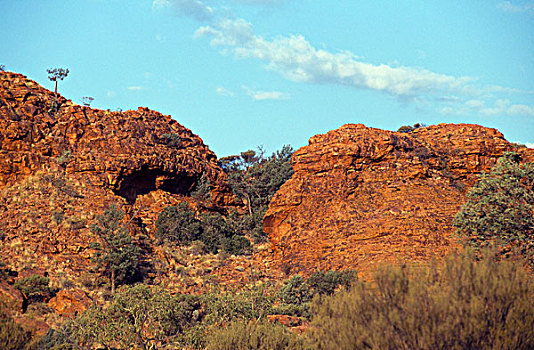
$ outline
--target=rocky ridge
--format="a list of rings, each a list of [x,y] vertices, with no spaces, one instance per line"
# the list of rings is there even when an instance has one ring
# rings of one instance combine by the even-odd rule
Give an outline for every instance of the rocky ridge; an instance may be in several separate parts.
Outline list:
[[[126,213],[124,222],[133,238],[143,251],[142,274],[150,279],[169,278],[169,267],[161,262],[167,254],[152,243],[154,221],[165,206],[187,201],[198,210],[224,210],[224,206],[233,203],[233,196],[226,180],[226,175],[218,166],[215,154],[204,144],[200,138],[171,118],[146,108],[140,108],[135,111],[115,112],[100,110],[78,105],[44,88],[22,75],[9,72],[0,72],[0,222],[0,261],[11,275],[9,282],[34,274],[49,275],[52,289],[61,290],[90,290],[103,282],[95,271],[90,243],[99,240],[90,230],[90,226],[109,204],[116,204]],[[13,310],[20,310],[22,296],[3,279],[0,283],[0,300]],[[196,201],[190,194],[204,174],[211,186],[211,200]],[[56,298],[51,305],[61,314],[71,314],[65,311],[65,302],[83,294],[74,292],[60,295],[62,303]],[[177,288],[187,288],[195,283],[189,277],[174,282]]]
[[[501,133],[494,129],[465,124],[443,124],[417,129],[409,133],[394,132],[365,127],[361,124],[348,124],[322,135],[312,137],[308,145],[297,150],[292,157],[293,177],[284,184],[272,200],[264,220],[264,228],[273,244],[275,260],[283,265],[290,261],[292,271],[306,273],[321,270],[354,268],[363,269],[378,262],[401,260],[418,261],[442,256],[456,245],[457,240],[453,236],[452,219],[466,200],[466,191],[476,180],[479,173],[490,169],[504,151],[517,151],[527,160],[534,160],[534,150],[516,146],[506,141]]]

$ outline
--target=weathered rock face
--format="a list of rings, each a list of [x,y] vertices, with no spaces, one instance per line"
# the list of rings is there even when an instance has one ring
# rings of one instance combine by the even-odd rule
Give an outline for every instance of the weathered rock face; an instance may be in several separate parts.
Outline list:
[[[165,206],[185,201],[192,202],[193,206],[216,210],[234,199],[227,184],[225,173],[218,167],[215,154],[193,133],[169,117],[145,108],[121,113],[93,109],[75,104],[47,90],[22,75],[8,72],[0,72],[0,223],[0,261],[15,280],[24,276],[25,271],[40,269],[49,275],[53,289],[84,288],[88,285],[102,285],[106,279],[99,274],[90,258],[94,252],[90,244],[100,239],[89,228],[110,204],[117,204],[125,214],[124,222],[134,241],[143,251],[141,273],[146,277],[151,271],[154,245],[152,240],[153,224],[159,213]],[[210,183],[212,201],[195,201],[189,194],[204,173]],[[5,283],[0,285],[0,302],[7,302],[20,312],[20,294]],[[61,295],[54,307],[58,313],[67,315],[77,308],[78,296]]]
[[[370,128],[360,124],[343,126],[326,134],[312,137],[308,145],[296,151],[292,159],[294,174],[274,196],[264,220],[264,229],[268,234],[279,262],[294,265],[296,270],[307,271],[334,269],[363,268],[377,262],[400,259],[419,260],[445,254],[457,242],[451,237],[453,217],[465,202],[466,189],[476,181],[476,175],[491,168],[503,151],[512,150],[521,153],[528,159],[534,159],[534,150],[514,147],[496,130],[473,125],[439,125],[422,128],[410,133],[399,133]]]
[[[169,117],[142,107],[136,111],[114,112],[93,109],[75,104],[43,88],[23,75],[0,71],[0,187],[14,184],[39,170],[47,170],[53,167],[66,167],[66,174],[82,174],[94,185],[111,189],[132,203],[138,196],[157,189],[176,194],[188,194],[204,172],[213,186],[212,196],[217,204],[227,203],[231,197],[224,172],[216,165],[216,155],[205,146],[199,137]]]

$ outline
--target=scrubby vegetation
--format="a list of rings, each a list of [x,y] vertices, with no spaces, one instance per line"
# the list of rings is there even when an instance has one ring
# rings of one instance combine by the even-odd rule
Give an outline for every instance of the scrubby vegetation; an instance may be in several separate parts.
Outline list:
[[[265,241],[266,237],[262,227],[262,221],[270,201],[275,193],[293,174],[293,170],[290,163],[291,157],[294,151],[291,146],[285,145],[281,150],[274,152],[271,156],[266,158],[262,149],[260,147],[258,152],[251,150],[220,159],[219,164],[228,175],[228,180],[236,197],[245,205],[245,212],[242,216],[234,212],[233,219],[233,226],[247,234],[257,242]]]
[[[477,248],[493,244],[509,249],[515,247],[519,249],[521,253],[529,259],[530,263],[534,268],[534,163],[520,164],[521,159],[518,154],[509,152],[504,154],[490,172],[482,174],[479,181],[471,188],[468,194],[468,201],[455,217],[454,224],[459,234],[468,238],[469,242],[473,247]]]
[[[450,256],[442,267],[434,266],[426,267],[418,266],[384,267],[374,274],[374,283],[357,282],[349,291],[343,291],[331,297],[317,299],[312,306],[313,321],[310,341],[313,348],[320,349],[529,349],[534,347],[532,332],[534,325],[534,309],[531,304],[534,293],[533,279],[514,263],[507,261],[496,261],[495,257],[488,254],[477,262],[470,253],[459,256]]]
[[[30,340],[31,336],[30,332],[24,330],[22,327],[15,323],[13,319],[0,307],[0,349],[7,350],[18,350],[23,349]]]
[[[263,322],[249,322],[240,320],[232,322],[227,328],[220,329],[209,335],[206,350],[260,350],[267,349],[272,350],[299,349],[303,349],[303,341],[280,325]]]
[[[398,132],[408,133],[420,128],[426,127],[426,125],[421,123],[416,123],[412,125],[404,125],[400,127],[397,131]]]
[[[233,209],[225,216],[219,213],[208,213],[196,214],[188,203],[184,202],[165,208],[160,214],[156,222],[156,238],[159,244],[166,243],[182,245],[189,245],[195,242],[201,242],[202,250],[211,253],[223,251],[229,254],[247,254],[251,252],[251,242],[246,236],[257,243],[267,240],[262,228],[262,221],[269,202],[276,191],[292,174],[290,159],[293,149],[289,146],[284,146],[281,150],[274,153],[269,157],[265,158],[262,151],[256,152],[251,150],[243,152],[239,155],[226,157],[220,160],[221,167],[227,172],[232,189],[237,198],[244,206],[244,213]],[[191,196],[197,200],[207,202],[210,198],[210,183],[204,175],[198,182]]]
[[[187,202],[182,202],[177,205],[165,208],[156,221],[156,237],[159,243],[167,242],[182,245],[189,245],[197,241],[202,243],[203,250],[207,252],[216,253],[222,250],[230,254],[246,254],[250,252],[250,241],[244,237],[229,224],[220,213],[202,214],[197,218]]]
[[[24,301],[23,304],[23,312],[25,312],[27,308],[30,303],[42,302],[45,300],[50,298],[52,292],[49,286],[49,278],[41,275],[33,274],[33,275],[20,279],[15,282],[14,287],[21,292]]]
[[[124,283],[132,280],[138,270],[140,250],[138,246],[134,243],[126,228],[122,224],[123,212],[119,210],[117,206],[111,205],[102,215],[97,217],[98,223],[91,225],[91,230],[100,237],[100,242],[91,243],[96,252],[93,256],[93,260],[101,267],[105,274],[109,276],[112,293],[114,292],[116,284]]]

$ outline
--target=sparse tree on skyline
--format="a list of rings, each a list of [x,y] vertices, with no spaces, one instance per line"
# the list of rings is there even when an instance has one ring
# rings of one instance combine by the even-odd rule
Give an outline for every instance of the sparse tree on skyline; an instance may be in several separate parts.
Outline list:
[[[50,68],[46,70],[49,75],[48,74],[48,79],[55,82],[55,88],[54,92],[56,96],[57,94],[57,88],[58,80],[63,80],[69,73],[69,69],[59,68]]]

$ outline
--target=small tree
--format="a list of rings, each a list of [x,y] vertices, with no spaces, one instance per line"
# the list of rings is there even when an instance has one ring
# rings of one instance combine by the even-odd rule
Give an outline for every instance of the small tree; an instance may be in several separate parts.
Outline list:
[[[49,75],[48,74],[48,79],[55,82],[55,88],[54,92],[56,96],[57,94],[57,88],[58,80],[63,80],[68,75],[69,71],[69,69],[57,68],[50,68],[46,70]]]
[[[94,98],[89,96],[85,96],[82,98],[82,102],[84,106],[90,107],[90,104],[93,102]]]
[[[0,65],[0,71],[5,71],[5,65]]]
[[[49,286],[49,279],[50,278],[35,274],[31,275],[31,276],[23,278],[15,282],[14,287],[22,293],[23,299],[23,304],[22,306],[23,312],[26,312],[27,308],[30,303],[37,302],[42,302],[51,296],[51,290]]]
[[[140,250],[138,246],[133,243],[131,238],[124,226],[122,226],[121,221],[124,215],[114,204],[110,208],[97,218],[98,224],[91,225],[91,230],[101,238],[101,242],[92,243],[92,247],[97,250],[92,259],[103,268],[105,273],[109,275],[112,293],[114,294],[116,283],[126,282],[134,276],[138,269]]]
[[[521,158],[517,153],[506,152],[499,160],[489,173],[482,174],[478,183],[472,187],[468,194],[468,200],[453,220],[458,233],[468,237],[472,245],[476,247],[483,246],[493,242],[504,246],[511,244],[519,245],[524,252],[531,258],[534,251],[534,163],[520,164]]]

